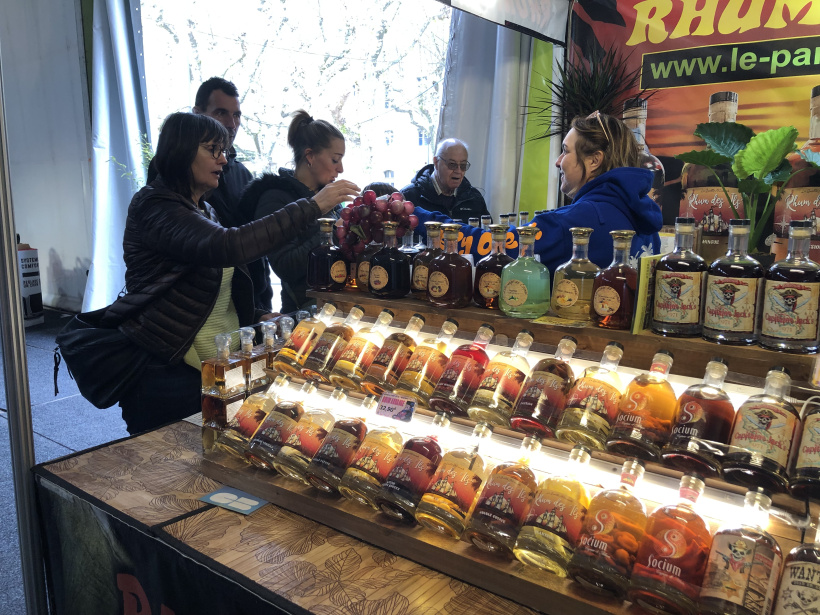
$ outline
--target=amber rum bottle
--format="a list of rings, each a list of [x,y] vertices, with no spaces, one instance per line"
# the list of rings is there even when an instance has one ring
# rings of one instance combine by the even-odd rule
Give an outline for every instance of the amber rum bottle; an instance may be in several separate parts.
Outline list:
[[[247,391],[244,367],[246,362],[241,355],[231,355],[231,345],[232,339],[231,334],[219,334],[215,336],[216,356],[212,359],[208,359],[202,362],[202,394],[224,398],[228,398],[243,394]]]
[[[696,615],[698,599],[711,543],[711,535],[708,523],[693,509],[705,486],[704,482],[699,476],[686,474],[681,478],[678,503],[659,507],[649,516],[644,537],[640,544],[630,579],[628,599],[650,613],[682,615]]]
[[[430,435],[410,438],[404,445],[376,498],[376,502],[382,513],[395,520],[410,524],[415,523],[415,514],[418,504],[429,485],[443,457],[444,451],[439,441],[451,422],[445,413],[439,413],[434,417]]]
[[[813,610],[818,611],[820,595],[820,527],[815,530],[813,537],[810,537],[811,527],[806,532],[807,537],[814,542],[806,542],[794,548],[789,552],[784,561],[783,571],[776,600],[774,604],[773,615],[797,615],[801,613],[809,613]]]
[[[517,259],[503,267],[501,275],[501,284],[500,309],[507,316],[532,319],[540,317],[548,311],[550,304],[550,271],[534,257],[533,248],[536,234],[540,232],[537,227],[522,227],[518,229],[519,235],[519,254]]]
[[[728,444],[735,413],[734,408],[727,394],[723,389],[724,380],[728,372],[728,366],[722,358],[715,357],[707,365],[705,375],[702,383],[688,387],[678,399],[674,423],[669,441],[662,451],[662,456],[665,463],[673,468],[686,472],[696,472],[705,477],[716,477],[722,474],[721,463]]]
[[[301,368],[302,375],[306,378],[324,383],[330,383],[329,376],[336,363],[342,355],[347,344],[354,335],[354,331],[364,314],[364,307],[354,304],[343,323],[334,323],[325,328]]]
[[[356,288],[362,292],[369,292],[369,280],[370,264],[373,256],[382,249],[383,243],[370,242],[361,253],[357,256],[356,279]]]
[[[582,445],[576,445],[571,451],[563,473],[550,476],[540,483],[533,496],[532,504],[522,524],[513,550],[517,559],[526,564],[534,565],[562,577],[567,575],[566,569],[579,538],[581,527],[590,503],[590,495],[583,481],[583,475],[590,461],[590,450]]]
[[[639,156],[639,166],[652,172],[653,176],[652,187],[647,195],[661,207],[661,196],[665,181],[665,171],[663,165],[657,157],[651,154],[646,143],[647,99],[633,98],[624,102],[623,115],[623,122],[632,132],[638,144]]]
[[[763,291],[759,343],[764,348],[796,353],[814,353],[820,349],[820,329],[818,325],[818,299],[820,295],[820,266],[809,259],[809,249],[812,230],[812,221],[791,221],[789,232],[789,251],[786,259],[776,262],[766,271]]]
[[[395,315],[390,309],[384,309],[379,315],[374,325],[362,328],[351,338],[332,370],[329,377],[331,383],[346,390],[360,390],[360,385],[366,372],[372,363],[378,351],[384,343],[387,329]]]
[[[617,230],[609,232],[613,239],[614,254],[612,263],[596,275],[592,287],[592,307],[591,318],[594,325],[604,328],[624,330],[631,329],[635,295],[637,287],[637,270],[629,265],[630,248],[635,232],[630,230]]]
[[[333,228],[336,221],[331,218],[319,218],[320,245],[312,249],[308,255],[307,284],[308,288],[319,291],[336,291],[341,290],[345,287],[348,275],[348,268],[349,264],[339,248],[333,245]]]
[[[331,321],[336,311],[336,306],[331,302],[327,302],[322,307],[318,314],[314,317],[305,318],[301,320],[291,334],[288,340],[273,360],[273,369],[280,372],[284,372],[290,375],[301,378],[301,368],[319,338]]]
[[[433,306],[445,308],[460,308],[472,304],[472,267],[469,260],[458,254],[458,236],[461,225],[457,224],[444,224],[442,228],[445,245],[444,253],[440,254],[429,261],[428,268],[427,299]]]
[[[719,529],[713,537],[704,578],[698,601],[698,612],[703,615],[768,615],[771,611],[777,585],[782,557],[782,551],[776,540],[764,529],[768,525],[771,498],[764,488],[755,488],[746,494],[740,522],[731,521]]]
[[[693,337],[701,334],[701,303],[704,275],[708,267],[706,261],[692,250],[694,234],[694,218],[680,218],[676,220],[675,246],[672,252],[662,257],[656,266],[652,321],[651,328],[655,334],[677,337]]]
[[[480,307],[490,309],[499,309],[499,297],[501,285],[501,273],[505,265],[515,260],[506,254],[505,248],[507,232],[507,227],[502,225],[490,225],[489,229],[491,233],[491,253],[476,263],[473,296],[475,303]]]
[[[535,438],[528,436],[522,440],[517,460],[500,463],[493,468],[470,513],[464,538],[483,551],[511,559],[519,528],[528,513],[537,484],[535,475],[529,466],[531,460],[541,448],[540,442]]]
[[[622,599],[626,597],[628,581],[640,544],[643,539],[647,522],[646,509],[641,500],[632,492],[645,471],[642,460],[628,459],[623,464],[619,488],[601,491],[591,501],[584,520],[576,548],[567,568],[568,575],[587,589]]]
[[[786,492],[788,485],[787,466],[790,456],[792,443],[800,426],[799,414],[793,405],[786,400],[792,386],[788,369],[784,367],[773,367],[767,374],[764,392],[750,397],[740,406],[734,418],[730,440],[730,448],[723,464],[725,480],[751,488],[761,486],[772,492]]]
[[[802,499],[810,498],[815,499],[820,499],[820,405],[816,402],[807,402],[802,411],[802,431],[799,442],[799,447],[792,455],[792,466],[789,475],[789,491],[795,497]],[[805,406],[809,406],[808,411]]]
[[[371,507],[375,510],[379,509],[376,501],[381,485],[386,479],[402,447],[403,442],[401,434],[394,427],[387,425],[374,427],[368,430],[366,437],[360,446],[350,465],[345,472],[338,488],[339,492],[347,499]]]
[[[577,340],[571,336],[564,336],[559,342],[554,356],[538,361],[522,387],[515,403],[510,422],[513,429],[545,437],[554,437],[558,420],[565,406],[568,392],[575,379],[570,365],[570,361],[577,347]]]
[[[485,369],[489,361],[486,348],[494,334],[494,328],[488,324],[483,324],[478,330],[473,342],[459,346],[453,352],[429,400],[429,407],[436,412],[446,412],[452,416],[468,416],[467,410],[480,384]]]
[[[383,222],[384,230],[384,247],[372,257],[370,262],[369,281],[370,293],[381,298],[402,298],[410,292],[410,258],[397,247],[396,231],[398,223],[391,221]]]
[[[444,455],[417,508],[415,515],[416,521],[428,528],[458,539],[464,530],[467,516],[472,505],[475,500],[486,477],[488,468],[479,453],[481,442],[492,435],[492,426],[486,423],[478,423],[474,429],[468,446],[450,450]]]
[[[262,344],[254,348],[254,354],[251,360],[251,374],[249,394],[253,394],[263,391],[272,383],[273,379],[266,370],[271,369],[273,360],[277,352],[277,333],[278,323],[275,321],[264,321],[261,325],[263,340]]]
[[[593,285],[596,276],[600,270],[596,264],[590,261],[588,256],[590,236],[594,229],[583,227],[574,227],[569,229],[572,235],[573,250],[571,259],[557,268],[554,275],[551,303],[551,312],[561,318],[579,321],[591,321]]]
[[[424,338],[418,345],[410,358],[407,366],[401,374],[393,392],[412,398],[421,406],[427,406],[429,399],[445,369],[448,362],[450,341],[458,328],[458,322],[451,318],[444,322],[437,336]]]
[[[398,381],[399,377],[406,367],[417,345],[417,338],[425,322],[424,317],[417,313],[410,318],[404,331],[390,334],[385,340],[367,371],[361,385],[362,389],[367,393],[379,396],[388,391],[393,391]]]
[[[427,291],[428,269],[429,264],[432,259],[442,254],[441,241],[442,224],[438,222],[425,222],[427,239],[426,248],[417,254],[413,260],[413,271],[411,289],[413,296],[419,299],[427,300]]]

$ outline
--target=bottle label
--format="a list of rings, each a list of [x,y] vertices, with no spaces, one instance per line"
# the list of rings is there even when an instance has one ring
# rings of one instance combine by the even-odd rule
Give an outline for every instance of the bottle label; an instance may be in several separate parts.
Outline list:
[[[820,565],[815,563],[800,561],[792,561],[785,564],[782,575],[776,604],[772,615],[803,615],[811,613],[820,613]]]
[[[273,411],[268,416],[263,422],[254,436],[254,441],[261,441],[270,445],[282,445],[287,441],[297,422],[291,418],[279,412]]]
[[[365,439],[359,448],[350,466],[359,470],[373,477],[380,483],[383,483],[394,464],[397,456],[397,451],[381,442],[378,436]]]
[[[426,346],[422,346],[417,348],[410,360],[404,373],[414,380],[419,377],[428,380],[435,386],[445,369],[448,361],[447,357],[436,349]],[[414,377],[410,374],[415,374],[418,376]]]
[[[673,441],[676,437],[693,438],[691,437],[700,438],[707,427],[707,418],[705,410],[699,402],[683,394],[679,400],[679,410],[676,423],[672,430],[672,437]]]
[[[450,283],[449,280],[445,274],[439,271],[436,271],[429,275],[427,287],[428,292],[432,297],[439,298],[443,296],[448,292]]]
[[[609,424],[613,424],[618,414],[618,408],[621,398],[621,394],[614,386],[596,379],[583,376],[574,383],[567,397],[566,408],[574,408],[594,413],[607,419]]]
[[[506,282],[503,288],[502,297],[503,301],[508,305],[514,307],[518,307],[526,303],[528,295],[528,291],[526,286],[522,281],[513,279]]]
[[[571,547],[577,544],[587,509],[579,502],[546,488],[536,491],[530,508],[523,525],[543,529],[567,541]]]
[[[484,467],[482,460],[477,455],[467,459],[461,459],[448,455],[443,460],[432,479],[426,493],[431,493],[444,498],[455,504],[462,512],[466,513],[474,502],[483,481]]]
[[[345,347],[336,365],[343,362],[347,363],[345,372],[362,371],[366,371],[378,353],[379,348],[371,342],[361,337],[354,337]]]
[[[361,443],[360,439],[346,430],[334,428],[324,440],[311,462],[326,468],[330,467],[345,470],[350,464]]]
[[[789,223],[793,220],[811,220],[813,224],[812,234],[813,238],[820,236],[820,220],[817,216],[817,211],[820,207],[820,188],[814,187],[785,187],[783,192],[775,207],[774,219],[776,223],[774,227],[776,235],[784,238],[788,237]]]
[[[381,290],[387,286],[389,279],[386,269],[380,266],[375,266],[370,268],[369,275],[369,284],[373,289]]]
[[[238,365],[225,371],[225,391],[231,391],[240,388],[244,388],[245,382],[243,369],[241,364]]]
[[[435,396],[469,403],[481,380],[484,370],[483,366],[473,359],[465,356],[453,356],[449,361],[435,388]]]
[[[545,409],[562,410],[566,404],[565,388],[566,384],[563,379],[553,373],[542,371],[537,371],[532,373],[526,381],[516,404],[516,413],[533,416],[539,404]],[[541,413],[543,419],[551,418],[554,412]]]
[[[815,413],[806,417],[803,423],[803,429],[795,466],[796,470],[807,468],[820,468],[820,413]]]
[[[475,396],[474,401],[501,405],[503,408],[510,409],[513,405],[527,376],[521,370],[501,362],[490,362],[485,370],[478,389]]]
[[[713,329],[722,331],[747,332],[753,332],[755,327],[755,311],[757,288],[757,279],[753,278],[747,279],[707,275],[704,315],[704,326]]]
[[[679,208],[680,216],[694,217],[697,225],[705,235],[724,235],[728,233],[728,221],[735,217],[722,187],[708,187],[686,188]],[[744,217],[744,208],[742,198],[737,188],[733,187],[726,187],[726,190],[740,217]]]
[[[787,463],[791,444],[798,421],[796,416],[774,404],[752,402],[743,404],[738,410],[731,438],[730,445],[753,453],[758,453],[784,467]]]
[[[481,275],[479,279],[479,292],[482,297],[489,299],[498,297],[500,290],[501,278],[497,273],[487,272]]]
[[[369,283],[370,263],[369,261],[364,261],[359,263],[357,269],[357,284],[363,288],[367,288]]]
[[[766,280],[764,290],[764,301],[762,323],[762,334],[767,336],[784,339],[801,340],[816,340],[818,323],[818,298],[820,298],[820,283],[791,283]]]
[[[492,474],[489,478],[479,497],[472,515],[497,529],[504,528],[517,528],[528,511],[531,502],[532,492],[528,486],[513,477],[500,474]]]
[[[619,293],[613,288],[609,286],[601,286],[595,292],[593,300],[593,306],[596,313],[603,317],[609,316],[617,312],[621,304],[621,299]]]
[[[656,271],[653,320],[660,322],[683,324],[692,324],[698,322],[700,316],[701,272],[691,273]]]
[[[309,356],[311,364],[315,361],[322,365],[327,365],[331,366],[341,355],[345,345],[343,339],[339,336],[326,330],[319,338]],[[332,358],[334,354],[340,355],[333,361],[327,361],[329,354]]]
[[[270,382],[267,374],[265,371],[267,357],[264,354],[252,360],[250,367],[250,373],[249,377],[252,384],[262,381]]]
[[[576,284],[568,279],[564,278],[559,281],[555,287],[554,297],[557,307],[562,308],[570,307],[576,303],[579,297],[580,292]]]
[[[720,600],[744,607],[755,615],[764,615],[768,613],[772,602],[780,566],[780,555],[759,535],[752,537],[736,533],[719,533],[714,537],[710,552],[706,573],[703,581],[700,597]]]
[[[343,260],[336,260],[330,268],[330,275],[331,279],[335,282],[340,283],[346,282],[348,273],[347,263]]]
[[[317,452],[328,433],[326,428],[322,424],[314,422],[308,417],[304,417],[297,422],[287,439],[285,444],[292,447],[308,457],[313,457]]]
[[[249,403],[250,398],[241,404],[238,410],[228,424],[228,427],[246,438],[251,438],[262,423],[265,417],[265,411],[260,408],[258,403],[253,402]]]
[[[319,336],[313,323],[307,324],[299,323],[292,332],[290,337],[281,351],[285,356],[290,356],[299,363],[303,363],[306,359],[313,345]]]
[[[381,488],[391,491],[407,491],[420,496],[426,491],[435,472],[437,464],[426,457],[411,450],[404,449],[397,458]]]
[[[413,267],[412,284],[412,289],[420,291],[427,291],[428,273],[428,266],[419,264]]]
[[[372,371],[373,375],[387,383],[393,385],[397,382],[398,375],[402,373],[406,367],[412,355],[412,351],[404,344],[396,340],[387,340],[376,355],[368,371]]]
[[[578,542],[576,552],[601,561],[605,564],[627,571],[631,560],[628,556],[629,550],[634,555],[638,548],[638,542],[630,533],[628,540],[629,549],[623,547],[627,554],[626,560],[616,560],[613,555],[615,551],[623,548],[615,543],[617,522],[615,517],[611,511],[600,509],[586,516]]]

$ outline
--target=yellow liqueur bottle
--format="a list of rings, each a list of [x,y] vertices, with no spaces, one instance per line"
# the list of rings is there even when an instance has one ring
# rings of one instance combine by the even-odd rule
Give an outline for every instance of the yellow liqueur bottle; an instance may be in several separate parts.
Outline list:
[[[388,425],[381,425],[369,429],[352,462],[345,472],[338,489],[345,498],[363,505],[369,506],[375,510],[379,509],[376,500],[381,485],[386,479],[394,464],[403,444],[402,436],[395,427]]]
[[[588,256],[590,236],[594,229],[583,227],[574,227],[569,229],[572,235],[573,250],[571,259],[557,268],[554,275],[554,283],[550,306],[553,313],[560,318],[579,321],[592,321],[592,295],[594,280],[600,269],[596,264],[590,261]]]
[[[354,305],[343,322],[331,324],[323,331],[306,360],[301,370],[303,376],[308,379],[316,380],[323,383],[330,383],[329,375],[336,363],[342,355],[347,344],[354,335],[354,329],[358,327],[359,322],[364,314],[364,308],[359,305]]]
[[[316,317],[308,317],[299,322],[286,343],[273,360],[273,369],[297,377],[301,378],[301,368],[321,335],[330,323],[337,308],[332,302],[327,302],[322,307]]]
[[[387,329],[394,317],[394,313],[388,309],[384,309],[378,316],[375,323],[371,326],[361,328],[349,341],[330,374],[329,378],[331,383],[346,390],[353,391],[360,390],[360,385],[366,373],[384,342]]]
[[[448,363],[449,351],[449,343],[458,328],[458,322],[451,318],[444,322],[437,336],[425,338],[419,343],[410,359],[406,368],[399,378],[394,392],[412,398],[421,406],[426,407],[432,394]]]
[[[399,379],[417,346],[417,338],[425,322],[424,316],[416,313],[410,318],[404,331],[393,333],[387,337],[367,371],[361,385],[365,392],[376,396],[380,396],[387,391],[393,391]]]

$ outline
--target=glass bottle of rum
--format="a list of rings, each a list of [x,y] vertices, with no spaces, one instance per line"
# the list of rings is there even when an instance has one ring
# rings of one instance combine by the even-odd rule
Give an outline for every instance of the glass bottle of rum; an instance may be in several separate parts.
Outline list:
[[[403,441],[401,434],[393,427],[388,425],[374,427],[368,430],[367,434],[350,465],[345,472],[338,488],[339,492],[347,499],[371,507],[375,510],[379,510],[376,500],[381,485],[386,479],[402,447]]]
[[[244,395],[247,389],[246,376],[244,366],[246,362],[241,355],[231,354],[231,349],[232,338],[230,333],[215,335],[216,357],[202,361],[202,394],[223,398],[229,398],[238,395]]]
[[[320,244],[311,250],[308,256],[307,275],[306,281],[308,288],[318,291],[336,291],[341,290],[345,287],[348,275],[348,262],[339,248],[333,245],[333,230],[336,220],[331,218],[318,218],[320,239]]]
[[[418,344],[405,369],[401,374],[394,390],[395,393],[413,398],[420,406],[427,406],[429,399],[444,371],[448,362],[449,350],[449,343],[458,328],[458,323],[455,319],[449,318],[443,324],[437,336],[425,338]]]
[[[595,278],[600,269],[596,264],[590,261],[588,255],[590,236],[594,229],[583,227],[574,227],[569,229],[572,235],[573,250],[571,259],[557,268],[555,272],[553,281],[554,285],[551,300],[551,311],[560,318],[579,321],[591,321],[592,303],[592,291]]]
[[[347,390],[358,390],[366,372],[372,363],[378,351],[384,343],[387,329],[395,315],[390,309],[384,309],[379,315],[374,325],[360,329],[350,340],[330,373],[329,379],[334,386],[341,387]]]
[[[786,492],[788,485],[787,467],[793,441],[800,427],[800,417],[794,406],[787,401],[791,385],[790,373],[786,367],[773,367],[767,375],[763,393],[749,397],[740,407],[735,415],[729,444],[730,448],[723,464],[724,475],[727,481],[751,488],[761,486],[772,492]]]
[[[294,426],[285,442],[279,450],[273,461],[274,469],[283,476],[307,484],[306,471],[311,459],[318,451],[334,424],[335,420],[328,407],[337,407],[345,402],[347,396],[343,389],[337,387],[331,394],[329,400],[318,400],[315,394],[311,399],[306,401],[306,409]]]
[[[646,143],[647,99],[633,98],[624,102],[623,115],[623,122],[632,132],[638,144],[639,156],[639,166],[652,172],[653,176],[652,187],[647,195],[661,207],[661,196],[665,181],[665,170],[659,159],[651,154]]]
[[[370,294],[382,298],[401,298],[409,294],[411,277],[410,258],[397,247],[396,229],[399,223],[386,220],[383,224],[384,230],[384,247],[372,257],[370,262],[369,279]]]
[[[427,300],[427,291],[428,269],[429,262],[434,258],[442,254],[441,241],[442,223],[438,222],[425,222],[427,239],[426,248],[417,254],[413,260],[413,274],[412,278],[411,289],[413,296],[419,299]]]
[[[567,577],[566,569],[579,538],[581,527],[590,503],[590,495],[582,479],[590,460],[590,450],[582,445],[576,445],[571,451],[563,473],[550,476],[541,482],[533,496],[532,504],[521,526],[513,551],[517,559],[526,564],[534,565],[562,577]]]
[[[669,351],[661,350],[655,354],[649,371],[638,375],[628,384],[619,404],[618,415],[606,444],[606,449],[610,452],[626,456],[632,456],[651,461],[659,461],[661,457],[661,449],[669,440],[677,406],[676,396],[667,378],[673,362],[673,355]]]
[[[702,335],[704,339],[718,343],[745,345],[753,344],[757,339],[755,328],[757,321],[758,291],[763,273],[760,263],[747,255],[750,226],[749,219],[731,219],[729,223],[729,249],[726,255],[716,260],[710,265],[706,278]]]
[[[768,525],[771,499],[765,489],[758,487],[746,493],[740,523],[732,521],[717,530],[713,538],[698,603],[699,613],[703,615],[766,615],[770,613],[775,594],[782,558],[782,551],[776,540],[764,529]]]
[[[796,353],[814,353],[820,349],[820,329],[818,325],[818,299],[820,295],[820,266],[809,259],[809,250],[813,223],[809,220],[792,220],[789,230],[789,250],[786,259],[776,262],[766,271],[763,291],[759,343],[764,348]]]
[[[529,511],[537,484],[536,476],[529,467],[532,459],[541,449],[541,444],[535,437],[527,436],[522,440],[517,460],[500,463],[493,468],[480,494],[470,510],[464,538],[483,551],[511,559],[520,526]]]
[[[443,457],[444,451],[439,441],[449,426],[450,420],[446,413],[439,413],[435,415],[429,435],[410,438],[405,443],[385,481],[382,485],[376,498],[376,503],[382,512],[391,519],[410,524],[415,523],[415,514],[418,504],[429,485]]]
[[[803,418],[802,425],[802,431],[799,442],[799,447],[792,455],[792,465],[789,474],[789,490],[792,496],[802,499],[820,499],[820,403],[813,401],[805,404],[801,414]]]
[[[271,384],[273,380],[266,370],[271,369],[273,360],[277,352],[277,333],[278,323],[275,321],[264,321],[261,325],[263,340],[262,344],[254,348],[254,355],[251,361],[251,379],[249,393],[252,394],[263,391]]]
[[[245,384],[246,395],[250,394],[251,369],[252,361],[256,353],[254,351],[254,344],[255,332],[253,327],[243,327],[239,329],[239,338],[240,342],[239,349],[231,353],[230,357],[233,359],[238,359],[242,367]],[[258,370],[256,375],[258,378]]]
[[[701,335],[701,303],[704,275],[708,267],[707,262],[692,250],[695,230],[694,218],[684,218],[678,217],[675,226],[675,243],[673,251],[660,259],[656,266],[652,321],[651,328],[655,334],[677,337],[692,337]]]
[[[469,511],[487,475],[488,468],[479,453],[481,442],[492,435],[492,426],[486,423],[478,423],[473,430],[468,447],[452,449],[445,454],[418,505],[415,515],[416,521],[428,528],[458,539],[463,532]]]
[[[472,301],[472,267],[470,261],[458,254],[458,237],[461,224],[444,224],[442,228],[445,245],[445,251],[428,262],[428,276],[427,299],[433,306],[445,308],[459,308],[469,306]]]
[[[706,484],[698,475],[686,474],[681,478],[678,503],[659,507],[649,516],[644,537],[640,544],[630,579],[628,599],[650,613],[681,615],[697,615],[697,603],[712,539],[709,524],[693,509]]]
[[[487,365],[478,388],[468,408],[468,416],[475,421],[484,421],[494,425],[509,427],[514,404],[526,379],[530,373],[530,365],[526,358],[533,341],[532,332],[523,329],[517,336],[512,348],[497,353]]]
[[[819,610],[818,599],[820,595],[820,526],[815,531],[813,538],[808,539],[814,542],[806,542],[792,549],[785,558],[780,584],[773,610],[773,615],[796,615]],[[810,537],[811,527],[806,532],[806,537]]]
[[[490,309],[499,309],[499,297],[501,285],[501,274],[505,265],[511,263],[515,260],[506,254],[505,246],[507,233],[507,227],[500,225],[489,225],[491,236],[491,252],[476,263],[473,293],[473,299],[479,307]]]
[[[596,275],[592,287],[592,305],[591,320],[596,326],[609,329],[629,330],[632,324],[635,294],[637,287],[637,270],[629,265],[630,248],[635,232],[630,230],[617,230],[609,232],[613,239],[614,254],[612,263]]]
[[[383,243],[379,243],[372,241],[365,248],[357,257],[356,280],[356,288],[362,292],[369,292],[369,274],[372,257],[383,248]]]
[[[577,347],[577,340],[571,336],[564,336],[558,343],[554,357],[545,358],[537,362],[521,389],[514,406],[514,410],[510,422],[513,429],[545,437],[555,437],[555,430],[559,417],[565,406],[568,392],[575,379],[570,365],[570,361]]]
[[[501,292],[499,305],[502,312],[507,316],[532,319],[540,317],[548,311],[550,304],[550,273],[546,266],[537,261],[533,255],[533,247],[535,236],[539,231],[537,227],[522,227],[518,229],[519,235],[519,254],[517,259],[503,267],[501,275]]]
[[[315,317],[304,318],[299,322],[287,341],[277,354],[273,361],[273,369],[279,372],[283,372],[301,379],[301,368],[319,338],[331,321],[336,311],[336,306],[331,302],[326,302]]]
[[[354,335],[354,328],[358,328],[359,323],[364,314],[364,307],[354,304],[343,323],[334,323],[325,328],[301,368],[301,373],[305,378],[325,383],[330,383],[329,376],[336,363],[342,355],[347,344]]]
[[[416,313],[410,318],[404,331],[393,333],[387,337],[366,372],[361,384],[362,389],[367,393],[378,397],[388,391],[393,391],[398,381],[399,377],[406,367],[417,345],[417,337],[425,322],[424,316]]]
[[[605,444],[616,418],[624,386],[617,371],[624,349],[619,342],[610,342],[604,349],[599,365],[587,368],[574,383],[568,392],[565,407],[557,424],[556,435],[559,440],[586,445],[595,450],[604,450]]]
[[[567,568],[567,574],[585,588],[597,593],[614,596],[623,600],[626,596],[628,581],[640,544],[643,539],[647,522],[646,510],[642,501],[634,495],[634,488],[645,472],[643,461],[628,458],[623,465],[619,487],[600,491],[591,501],[584,520],[577,545]]]
[[[468,417],[467,410],[478,388],[489,359],[486,352],[486,348],[494,334],[494,328],[490,325],[485,323],[479,329],[472,343],[459,346],[452,354],[429,400],[429,407],[436,412],[446,412],[452,416]]]
[[[662,451],[662,456],[667,465],[685,472],[696,472],[705,477],[717,477],[722,475],[721,462],[730,437],[735,411],[729,397],[723,389],[724,380],[728,372],[728,366],[722,358],[716,356],[707,365],[703,383],[688,387],[678,399],[674,423],[669,441]]]

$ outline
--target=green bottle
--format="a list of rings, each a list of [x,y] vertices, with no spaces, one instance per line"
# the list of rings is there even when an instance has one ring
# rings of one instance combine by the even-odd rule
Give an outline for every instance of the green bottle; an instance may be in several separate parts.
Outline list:
[[[507,316],[532,319],[541,316],[547,312],[550,306],[550,274],[546,266],[535,260],[533,253],[533,246],[536,234],[540,232],[536,226],[518,227],[519,241],[519,256],[515,261],[504,266],[501,276],[500,310]]]

